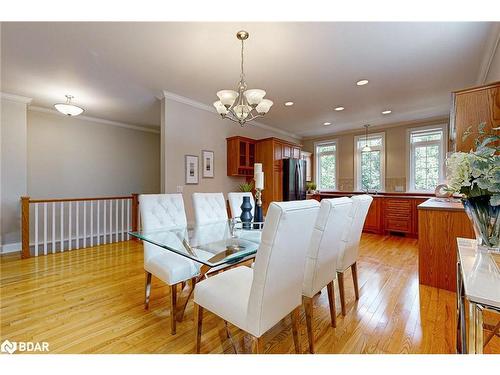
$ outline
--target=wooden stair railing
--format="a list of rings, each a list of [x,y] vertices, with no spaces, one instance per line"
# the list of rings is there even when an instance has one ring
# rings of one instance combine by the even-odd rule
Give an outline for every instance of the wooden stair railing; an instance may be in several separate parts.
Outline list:
[[[128,231],[136,231],[140,229],[140,222],[138,194],[134,193],[129,196],[98,197],[90,198],[36,199],[25,196],[21,197],[21,214],[22,258],[31,258],[31,248],[33,248],[33,254],[37,257],[42,249],[43,255],[86,247],[88,242],[90,246],[129,240]],[[43,240],[39,242],[40,216],[42,217],[42,234]],[[34,242],[30,240],[32,230],[34,235]],[[41,206],[43,214],[38,213]]]

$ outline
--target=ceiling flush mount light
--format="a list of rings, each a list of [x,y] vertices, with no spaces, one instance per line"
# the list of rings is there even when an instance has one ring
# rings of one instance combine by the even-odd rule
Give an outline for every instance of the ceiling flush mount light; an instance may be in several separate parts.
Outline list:
[[[60,103],[54,104],[54,106],[59,112],[63,114],[71,117],[81,115],[79,114],[83,113],[84,109],[78,106],[71,104],[71,101],[74,97],[71,95],[65,95],[66,97],[66,103]]]
[[[358,86],[362,86],[365,85],[369,83],[369,81],[365,79],[363,79],[356,82],[357,87]]]
[[[295,105],[294,104],[294,102],[290,101],[286,102],[283,104],[288,107],[291,106]]]
[[[324,126],[328,126],[332,124],[329,122],[324,122],[323,124]]]
[[[383,115],[391,114],[392,112],[392,110],[385,110],[383,111],[382,112]]]
[[[370,146],[368,144],[368,129],[370,125],[369,124],[365,124],[367,125],[364,125],[365,129],[365,145],[362,149],[362,152],[370,152],[371,150]]]
[[[248,121],[264,116],[270,109],[273,103],[270,99],[264,99],[266,92],[261,89],[247,89],[247,83],[245,82],[244,65],[244,42],[249,36],[249,32],[241,30],[236,35],[237,39],[241,41],[241,67],[240,80],[236,91],[232,90],[223,90],[216,92],[220,100],[213,103],[217,111],[222,117],[238,123],[242,126]]]
[[[341,106],[334,108],[335,111],[343,111],[345,108]]]

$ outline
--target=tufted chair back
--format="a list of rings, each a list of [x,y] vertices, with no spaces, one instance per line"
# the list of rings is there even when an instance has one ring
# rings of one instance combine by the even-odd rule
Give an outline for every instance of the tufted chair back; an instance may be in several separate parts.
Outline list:
[[[241,207],[243,201],[243,197],[247,197],[246,196],[250,197],[250,202],[252,206],[253,210],[255,207],[255,203],[253,195],[251,192],[232,192],[228,193],[228,200],[232,218],[238,218],[240,217],[242,212]]]
[[[319,203],[315,200],[300,200],[287,202],[273,202],[269,207],[259,249],[256,256],[251,290],[247,310],[247,324],[252,327],[261,335],[301,304],[302,286],[304,275],[304,269],[307,249],[319,209]]]
[[[307,254],[303,287],[303,295],[311,298],[336,277],[337,266],[337,260],[338,256],[343,250],[347,242],[347,229],[350,228],[352,219],[350,216],[353,204],[351,199],[343,196],[342,198],[326,199],[321,200],[320,210],[313,231]]]
[[[337,266],[337,271],[342,272],[353,264],[357,260],[359,252],[359,246],[361,235],[367,214],[373,198],[370,196],[365,194],[351,197],[353,204],[350,215],[352,219],[351,225],[348,229],[347,243],[344,249],[339,255]]]
[[[226,205],[223,193],[193,193],[192,198],[196,225],[203,225],[228,220]]]
[[[152,231],[162,229],[169,229],[179,227],[185,227],[187,223],[184,207],[183,198],[181,194],[143,194],[139,196],[139,206],[141,217],[142,231]],[[162,250],[153,244],[144,241],[144,260],[145,262],[153,255]]]

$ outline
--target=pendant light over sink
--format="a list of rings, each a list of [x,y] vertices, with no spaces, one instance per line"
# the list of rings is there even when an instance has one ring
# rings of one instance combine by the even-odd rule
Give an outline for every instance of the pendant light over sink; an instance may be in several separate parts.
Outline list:
[[[231,90],[223,90],[216,92],[220,100],[212,103],[221,117],[239,123],[242,127],[246,122],[265,115],[270,109],[273,103],[270,99],[264,99],[266,91],[259,89],[247,89],[247,84],[245,80],[244,67],[244,42],[249,36],[249,32],[241,30],[236,35],[237,39],[241,41],[241,67],[240,80],[238,84],[237,91]]]
[[[71,95],[65,95],[66,99],[66,103],[60,103],[54,104],[54,107],[61,113],[68,116],[72,117],[77,116],[84,112],[84,109],[71,103],[71,100],[75,98]]]
[[[369,124],[365,124],[367,125],[364,125],[365,129],[365,145],[362,149],[362,152],[371,152],[371,148],[368,144],[368,129],[370,125]]]

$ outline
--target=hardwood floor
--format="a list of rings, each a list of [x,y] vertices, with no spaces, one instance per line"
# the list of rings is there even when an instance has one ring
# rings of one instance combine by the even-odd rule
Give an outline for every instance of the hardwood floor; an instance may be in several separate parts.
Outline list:
[[[1,323],[0,342],[6,339],[17,341],[49,341],[50,353],[193,353],[195,343],[193,319],[193,302],[188,303],[184,321],[177,324],[177,335],[170,335],[169,304],[169,288],[153,276],[150,310],[144,311],[144,278],[142,245],[138,241],[120,243],[21,260],[19,255],[5,255],[1,257],[1,307],[0,311]],[[360,299],[355,301],[350,270],[345,275],[347,316],[341,316],[338,288],[336,284],[337,328],[331,328],[329,306],[326,289],[314,299],[314,317],[313,326],[316,353],[453,353],[455,346],[455,294],[444,290],[418,285],[417,243],[415,239],[364,234],[358,264]],[[234,353],[234,347],[240,353],[251,353],[251,337],[230,324],[231,339],[227,339],[224,321],[205,310],[201,346],[201,353]],[[263,336],[262,351],[268,353],[294,353],[290,318],[286,318]],[[304,312],[301,308],[299,332],[302,351],[308,351],[307,333]],[[485,349],[485,353],[492,352],[500,353],[500,339],[496,336]]]

